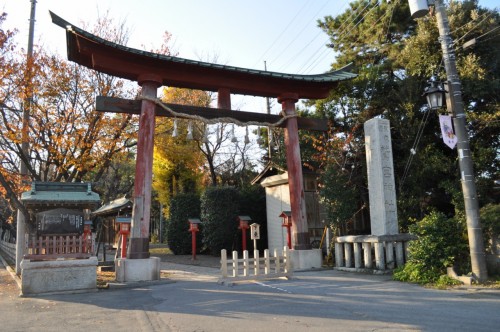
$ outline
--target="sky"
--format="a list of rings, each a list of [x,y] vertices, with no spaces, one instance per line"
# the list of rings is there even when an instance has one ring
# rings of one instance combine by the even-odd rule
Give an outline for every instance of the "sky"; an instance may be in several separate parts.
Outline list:
[[[234,0],[84,0],[77,1],[59,0],[37,0],[36,9],[35,44],[40,45],[49,50],[66,56],[65,31],[50,21],[49,9],[77,27],[82,27],[84,22],[91,26],[101,16],[107,11],[118,22],[124,20],[130,31],[129,47],[148,50],[160,48],[165,30],[173,35],[172,49],[178,52],[179,57],[210,62],[215,58],[217,63],[247,68],[264,69],[264,60],[269,71],[303,74],[316,74],[328,71],[335,60],[334,54],[324,46],[328,41],[328,36],[317,27],[317,20],[329,15],[335,16],[343,12],[347,7],[349,0],[254,0],[250,1]],[[22,47],[27,47],[31,0],[0,0],[0,9],[8,14],[4,29],[18,28],[17,40]],[[233,108],[261,112],[265,112],[265,103],[262,98],[247,98],[238,100],[233,98]],[[498,7],[497,0],[478,0],[481,5],[491,8]],[[279,112],[279,106],[274,103],[273,113]]]

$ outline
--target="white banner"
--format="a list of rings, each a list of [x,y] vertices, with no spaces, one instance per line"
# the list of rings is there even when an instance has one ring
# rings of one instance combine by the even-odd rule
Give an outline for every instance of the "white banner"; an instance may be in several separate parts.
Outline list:
[[[452,149],[456,146],[457,140],[457,138],[453,131],[452,120],[450,116],[448,115],[439,115],[439,118],[442,135],[444,143]]]

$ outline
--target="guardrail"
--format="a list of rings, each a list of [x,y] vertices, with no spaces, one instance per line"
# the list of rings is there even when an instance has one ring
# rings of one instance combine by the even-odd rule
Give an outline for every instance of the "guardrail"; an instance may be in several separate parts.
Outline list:
[[[289,248],[285,246],[281,256],[277,249],[274,250],[274,256],[270,256],[269,249],[264,250],[264,257],[259,257],[259,250],[254,250],[254,258],[249,258],[248,250],[243,252],[243,258],[239,260],[237,251],[232,251],[232,259],[228,260],[227,257],[227,252],[225,249],[221,250],[221,270],[222,278],[218,282],[233,281],[250,280],[269,279],[281,277],[286,277],[291,278],[293,273],[292,262]]]

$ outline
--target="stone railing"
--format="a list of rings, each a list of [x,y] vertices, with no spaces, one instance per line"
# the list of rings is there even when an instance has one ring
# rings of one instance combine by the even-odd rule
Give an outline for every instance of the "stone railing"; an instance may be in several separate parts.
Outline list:
[[[341,270],[365,272],[363,271],[381,272],[390,271],[397,267],[402,266],[406,262],[408,243],[412,240],[416,239],[416,236],[409,234],[398,234],[394,235],[382,235],[378,236],[374,235],[344,236],[335,238],[335,268]]]
[[[7,256],[10,260],[15,262],[16,258],[16,245],[15,243],[11,243],[3,240],[0,240],[0,248]]]
[[[285,247],[281,256],[277,250],[274,250],[274,256],[270,256],[269,249],[264,250],[264,257],[259,257],[259,250],[254,250],[254,258],[249,258],[248,250],[243,252],[243,258],[239,260],[237,251],[232,251],[232,259],[228,260],[227,257],[227,253],[225,249],[221,250],[221,270],[222,278],[218,281],[221,283],[234,281],[247,280],[268,279],[282,277],[291,277],[293,272],[289,247]]]

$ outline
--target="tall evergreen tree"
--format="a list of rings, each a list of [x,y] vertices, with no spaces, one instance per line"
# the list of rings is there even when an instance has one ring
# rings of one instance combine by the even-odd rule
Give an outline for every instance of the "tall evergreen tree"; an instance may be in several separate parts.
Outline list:
[[[349,173],[349,183],[358,193],[354,204],[360,207],[367,205],[366,173],[363,123],[371,118],[378,116],[389,119],[391,124],[400,224],[405,230],[408,217],[423,217],[432,207],[450,216],[463,207],[461,195],[456,152],[444,145],[441,139],[437,112],[429,111],[422,96],[426,82],[432,74],[444,79],[435,17],[429,16],[415,21],[411,19],[407,2],[402,0],[387,2],[361,0],[351,2],[348,9],[338,17],[326,17],[317,24],[330,36],[330,48],[339,54],[334,69],[351,63],[359,76],[354,80],[343,83],[331,93],[329,98],[315,103],[318,113],[331,119],[332,129],[329,137],[315,145],[323,147],[316,157],[323,163],[343,174]],[[482,203],[499,200],[493,193],[493,179],[498,178],[499,127],[498,96],[499,86],[498,45],[500,38],[494,29],[500,21],[498,12],[479,7],[477,1],[451,2],[449,9],[450,22],[456,47],[460,48],[465,41],[476,37],[478,41],[474,47],[457,52],[460,73],[464,88],[464,93],[479,191]],[[329,171],[325,175],[336,173]]]

